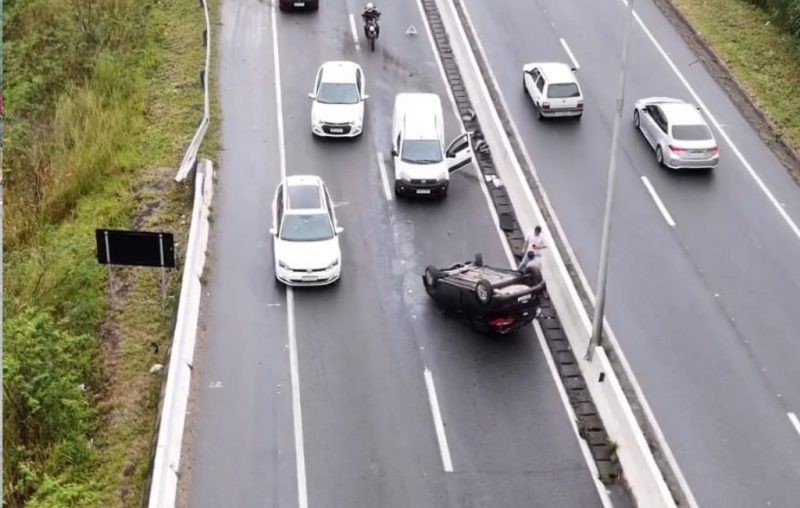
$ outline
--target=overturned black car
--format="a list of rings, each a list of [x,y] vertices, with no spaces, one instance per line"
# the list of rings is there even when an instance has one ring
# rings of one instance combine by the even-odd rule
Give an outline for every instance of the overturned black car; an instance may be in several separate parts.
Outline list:
[[[428,265],[422,278],[426,291],[436,302],[443,314],[454,313],[465,319],[470,326],[477,331],[501,334],[513,332],[532,321],[536,316],[545,286],[541,273],[523,274],[515,270],[484,266],[482,256],[477,253],[474,260],[455,264],[447,268],[440,269]]]

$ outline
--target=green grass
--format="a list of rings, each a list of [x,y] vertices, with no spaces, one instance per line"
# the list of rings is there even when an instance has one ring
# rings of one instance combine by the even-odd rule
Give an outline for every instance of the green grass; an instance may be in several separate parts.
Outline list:
[[[800,40],[790,35],[780,26],[773,22],[767,12],[742,0],[675,0],[676,4],[694,26],[711,45],[752,98],[776,126],[779,132],[796,151],[800,153],[800,63]]]
[[[6,121],[4,151],[4,340],[3,503],[8,507],[140,506],[149,459],[162,376],[148,373],[151,364],[163,363],[170,338],[178,271],[170,277],[170,301],[162,311],[157,270],[122,268],[115,269],[116,295],[112,306],[107,300],[106,269],[96,264],[93,229],[103,227],[172,230],[183,247],[191,203],[189,190],[170,181],[202,114],[202,92],[197,78],[203,62],[202,11],[195,0],[6,0],[4,19]],[[203,152],[214,154],[218,148],[218,129],[213,123]]]

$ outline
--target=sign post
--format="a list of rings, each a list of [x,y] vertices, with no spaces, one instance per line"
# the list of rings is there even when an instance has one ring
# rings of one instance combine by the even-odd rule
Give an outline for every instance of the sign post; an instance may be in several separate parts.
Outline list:
[[[108,261],[108,283],[109,301],[113,303],[113,274],[111,258],[111,254],[109,242],[109,231],[104,231],[104,241],[106,257]]]

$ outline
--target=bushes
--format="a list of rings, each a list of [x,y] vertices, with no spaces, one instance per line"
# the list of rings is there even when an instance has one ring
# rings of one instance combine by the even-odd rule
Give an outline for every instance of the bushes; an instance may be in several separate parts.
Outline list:
[[[5,346],[3,368],[4,418],[3,423],[4,493],[6,506],[22,506],[29,497],[35,498],[38,491],[46,496],[56,495],[66,501],[75,487],[63,482],[61,466],[66,463],[78,469],[89,465],[93,451],[90,440],[94,431],[94,418],[88,395],[98,382],[95,365],[93,337],[87,334],[74,335],[67,332],[42,309],[27,307],[6,318],[4,324]]]
[[[776,21],[777,21],[795,38],[800,39],[800,0],[747,0],[751,3],[768,11]]]

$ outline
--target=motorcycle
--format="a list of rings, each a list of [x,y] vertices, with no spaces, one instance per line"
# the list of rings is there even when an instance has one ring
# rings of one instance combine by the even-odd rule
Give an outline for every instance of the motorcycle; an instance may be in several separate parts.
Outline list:
[[[367,19],[365,22],[365,30],[366,36],[369,41],[372,52],[375,50],[375,42],[378,37],[378,25],[376,19]]]

